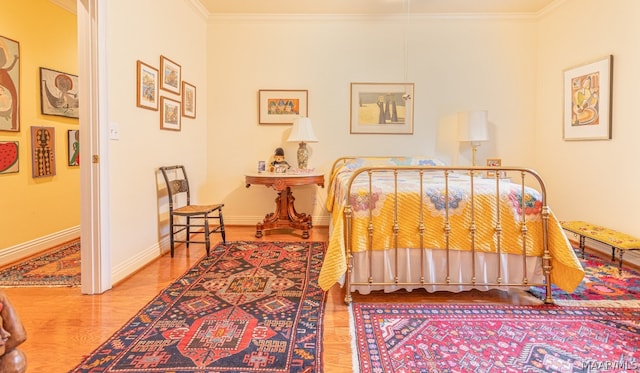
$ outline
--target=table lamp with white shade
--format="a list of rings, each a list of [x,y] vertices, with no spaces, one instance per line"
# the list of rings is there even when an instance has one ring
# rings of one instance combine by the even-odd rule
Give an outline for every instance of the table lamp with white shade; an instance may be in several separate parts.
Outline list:
[[[319,142],[313,131],[310,118],[304,117],[300,117],[295,119],[291,132],[287,140],[289,142],[299,142],[299,146],[297,154],[298,169],[307,169],[309,154],[306,143],[315,142]]]
[[[472,166],[476,167],[476,158],[477,148],[481,142],[488,141],[488,130],[487,111],[483,110],[476,110],[474,111],[458,112],[458,142],[470,142],[472,149]]]

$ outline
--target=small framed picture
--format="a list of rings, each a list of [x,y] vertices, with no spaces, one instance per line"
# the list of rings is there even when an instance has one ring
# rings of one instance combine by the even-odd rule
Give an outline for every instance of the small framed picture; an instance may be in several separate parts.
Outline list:
[[[161,83],[160,88],[169,92],[171,92],[179,95],[181,88],[181,66],[164,56],[160,56],[160,63]]]
[[[293,124],[294,120],[301,116],[308,117],[308,90],[259,90],[259,124]]]
[[[78,76],[46,68],[40,66],[41,100],[41,113],[45,115],[50,115],[74,118],[79,118]]]
[[[193,85],[184,81],[182,83],[182,116],[190,118],[196,118],[196,87]]]
[[[55,127],[45,127],[31,126],[31,133],[32,159],[32,177],[35,178],[52,176],[56,176],[55,158]]]
[[[0,174],[9,173],[15,173],[19,172],[19,145],[18,141],[0,141]]]
[[[487,167],[501,167],[502,163],[500,158],[488,158],[487,157],[486,162]],[[487,177],[491,177],[492,178],[496,176],[496,172],[491,170],[488,170],[486,174]]]
[[[350,105],[351,111],[350,134],[413,134],[413,105],[414,83],[351,83],[351,96]]]
[[[266,170],[266,161],[258,161],[258,172],[261,173],[265,172]]]
[[[160,111],[161,129],[179,131],[181,130],[181,117],[180,112],[181,108],[181,104],[176,100],[165,97],[160,97]]]
[[[79,134],[79,130],[68,130],[68,166],[79,166],[80,164]]]
[[[143,108],[156,111],[158,110],[158,83],[159,85],[158,76],[158,70],[141,61],[137,60],[137,106]]]

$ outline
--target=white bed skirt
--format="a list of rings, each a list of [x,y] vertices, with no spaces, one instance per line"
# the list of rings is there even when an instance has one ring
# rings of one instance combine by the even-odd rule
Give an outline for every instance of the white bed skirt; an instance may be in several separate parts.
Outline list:
[[[398,284],[394,284],[395,274],[395,250],[373,251],[373,261],[372,270],[373,282],[383,282],[390,285],[364,285],[352,286],[351,291],[357,291],[361,294],[368,294],[372,291],[383,290],[388,293],[401,289],[409,291],[416,289],[423,288],[429,292],[443,291],[458,292],[474,289],[485,291],[492,289],[509,290],[506,286],[497,285],[498,267],[498,254],[490,253],[476,252],[475,272],[476,284],[460,285],[454,283],[471,283],[473,275],[471,265],[473,252],[451,250],[449,254],[450,266],[449,274],[450,278],[449,285],[445,284],[432,285],[420,283],[421,274],[420,267],[420,249],[404,249],[400,248],[398,252]],[[424,283],[446,283],[446,251],[441,249],[424,249]],[[523,269],[523,260],[521,255],[502,253],[501,258],[501,284],[520,285],[524,282]],[[367,252],[354,253],[354,271],[352,276],[352,282],[368,282],[369,274],[368,268],[369,256]],[[527,284],[542,284],[544,280],[542,268],[542,257],[528,257],[526,261],[526,272]],[[523,285],[522,289],[527,289],[532,285]],[[344,275],[339,283],[344,286]],[[401,284],[413,282],[418,284]]]

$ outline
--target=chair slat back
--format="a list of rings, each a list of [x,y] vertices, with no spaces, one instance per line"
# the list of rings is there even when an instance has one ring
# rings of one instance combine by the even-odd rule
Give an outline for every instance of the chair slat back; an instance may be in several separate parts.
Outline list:
[[[162,173],[166,184],[169,196],[169,206],[171,211],[175,207],[177,196],[183,193],[186,193],[186,205],[190,205],[190,192],[189,185],[184,165],[177,165],[173,166],[159,167]]]

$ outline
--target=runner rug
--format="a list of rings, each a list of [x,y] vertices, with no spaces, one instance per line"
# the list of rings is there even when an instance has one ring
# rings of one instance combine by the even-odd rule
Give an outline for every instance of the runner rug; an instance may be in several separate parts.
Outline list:
[[[618,266],[596,256],[588,254],[583,259],[581,253],[576,252],[585,271],[585,275],[583,281],[572,293],[568,293],[552,285],[552,296],[556,305],[576,306],[621,307],[640,307],[640,272],[627,268],[620,274],[618,270]],[[545,292],[544,287],[533,287],[528,291],[539,298],[544,300]]]
[[[276,373],[301,372],[322,372],[322,321],[325,305],[325,294],[319,287],[317,281],[326,246],[323,242],[258,242],[236,241],[216,246],[209,257],[205,257],[153,299],[124,326],[82,362],[73,372],[272,372]]]
[[[600,308],[544,306],[422,304],[353,304],[352,306],[352,324],[358,361],[354,361],[354,371],[363,373],[422,372],[596,372],[604,371],[627,372],[640,371],[640,308]]]
[[[80,240],[78,239],[63,244],[55,248],[38,255],[9,266],[0,270],[0,287],[73,287],[80,286],[81,281],[80,278],[81,265],[80,258]]]

